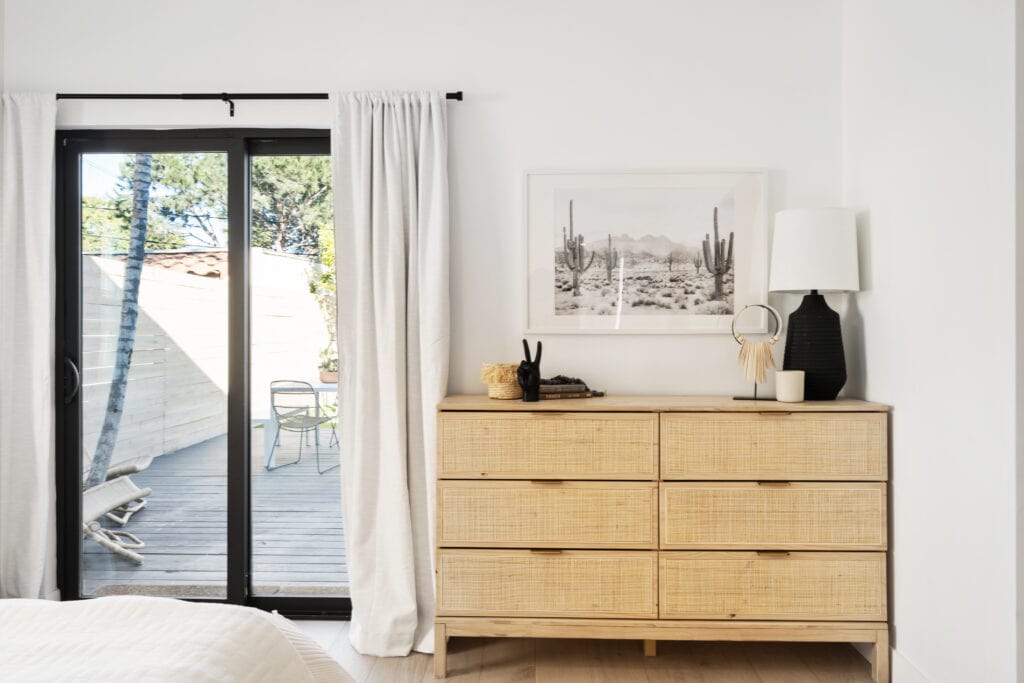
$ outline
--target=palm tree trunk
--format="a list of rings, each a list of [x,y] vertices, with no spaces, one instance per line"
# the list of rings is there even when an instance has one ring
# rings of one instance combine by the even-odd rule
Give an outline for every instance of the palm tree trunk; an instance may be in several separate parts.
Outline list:
[[[138,301],[148,225],[148,207],[150,198],[152,154],[135,154],[132,188],[132,209],[130,223],[130,242],[125,267],[119,331],[114,368],[103,426],[98,439],[86,486],[94,487],[105,480],[118,435],[124,404],[138,318]]]

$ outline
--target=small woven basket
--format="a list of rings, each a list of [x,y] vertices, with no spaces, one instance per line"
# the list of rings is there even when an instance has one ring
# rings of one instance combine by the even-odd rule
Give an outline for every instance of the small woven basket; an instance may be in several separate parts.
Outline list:
[[[518,399],[523,397],[523,389],[519,386],[516,372],[518,368],[518,364],[485,364],[481,374],[481,381],[488,385],[488,397],[494,399]]]

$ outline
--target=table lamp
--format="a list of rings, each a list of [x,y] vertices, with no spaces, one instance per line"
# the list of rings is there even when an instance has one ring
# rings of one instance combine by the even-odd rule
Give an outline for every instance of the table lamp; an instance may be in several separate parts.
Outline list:
[[[859,290],[858,258],[855,216],[853,212],[845,208],[785,209],[776,214],[771,263],[769,289],[773,292],[809,292],[789,317],[783,369],[805,371],[805,400],[834,400],[845,383],[847,377],[839,313],[831,309],[820,292],[846,292]]]

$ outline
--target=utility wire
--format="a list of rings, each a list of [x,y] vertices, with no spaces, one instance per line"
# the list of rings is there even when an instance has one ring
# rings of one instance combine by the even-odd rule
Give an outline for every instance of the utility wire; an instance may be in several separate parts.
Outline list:
[[[180,217],[188,217],[212,220],[229,220],[228,216],[224,216],[209,214],[199,214],[184,212],[179,212],[161,209],[154,209],[153,212],[157,215],[165,217],[171,216]],[[306,228],[282,221],[260,217],[255,222],[283,226],[297,230],[312,229],[313,226]],[[113,212],[123,212],[125,211],[117,207],[88,205],[83,205],[83,210],[97,210]]]

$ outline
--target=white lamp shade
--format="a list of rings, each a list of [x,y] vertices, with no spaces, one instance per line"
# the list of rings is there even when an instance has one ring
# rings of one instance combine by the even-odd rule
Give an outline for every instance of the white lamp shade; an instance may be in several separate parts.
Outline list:
[[[776,213],[771,261],[769,289],[776,292],[799,292],[811,290],[828,291],[859,291],[859,281],[856,225],[854,213],[846,208],[786,209]]]

